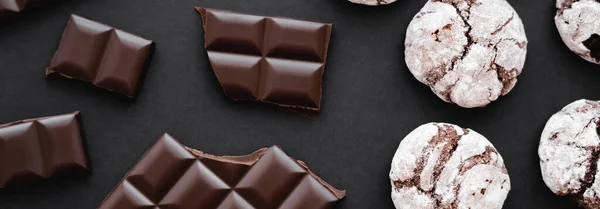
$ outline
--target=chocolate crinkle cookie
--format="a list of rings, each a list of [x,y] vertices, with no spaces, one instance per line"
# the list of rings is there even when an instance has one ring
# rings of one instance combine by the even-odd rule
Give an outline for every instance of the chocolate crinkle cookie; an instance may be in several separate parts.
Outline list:
[[[470,129],[465,129],[455,125],[442,123],[429,123],[419,127],[411,132],[403,139],[394,156],[391,167],[390,176],[392,187],[392,200],[397,209],[477,208],[496,209],[501,209],[510,189],[510,180],[502,158],[496,149],[485,137]]]
[[[600,64],[600,1],[594,0],[557,0],[556,4],[557,10],[555,21],[556,26],[564,43],[568,46],[569,49],[588,61],[593,63]]]
[[[578,100],[568,105],[558,112],[549,119],[542,133],[540,143],[538,150],[542,175],[544,181],[551,191],[559,195],[571,196],[584,208],[600,208],[600,174],[598,171],[598,161],[600,154],[600,140],[599,136],[600,120],[600,102],[585,100]]]
[[[497,99],[501,95],[505,95],[511,91],[517,82],[517,77],[522,71],[526,56],[527,40],[522,22],[515,10],[504,0],[429,0],[408,26],[405,43],[405,60],[410,71],[419,81],[429,86],[438,97],[449,103],[453,103],[466,108],[482,107]]]
[[[397,0],[348,0],[353,3],[354,3],[367,5],[372,6],[384,5],[392,3],[396,1]]]

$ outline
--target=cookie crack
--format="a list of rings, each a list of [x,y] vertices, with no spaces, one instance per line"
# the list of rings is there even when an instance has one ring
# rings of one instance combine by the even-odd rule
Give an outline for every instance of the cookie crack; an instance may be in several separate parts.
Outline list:
[[[455,70],[457,65],[459,61],[463,60],[467,55],[472,45],[475,43],[471,35],[472,25],[467,21],[469,20],[471,5],[471,0],[464,1],[467,3],[467,7],[465,11],[461,11],[458,4],[451,0],[431,0],[434,2],[440,2],[448,4],[455,8],[457,14],[467,29],[464,33],[467,40],[467,44],[463,46],[461,54],[452,58],[449,67],[444,66],[442,70],[435,73],[431,76],[426,76],[433,79],[428,79],[429,84],[431,88],[434,88],[435,84],[444,77],[446,76],[449,71]],[[449,85],[446,91],[439,93],[445,97],[445,101],[449,102],[453,102],[449,94],[456,85],[460,79]],[[443,29],[447,27],[449,25],[445,25]],[[437,40],[437,32],[436,35],[436,42]]]
[[[491,146],[486,146],[485,151],[480,154],[472,156],[468,158],[461,162],[461,166],[458,174],[454,181],[455,181],[454,185],[456,185],[453,191],[456,197],[458,197],[458,193],[461,187],[461,184],[455,182],[460,178],[457,177],[463,177],[464,173],[465,173],[474,167],[478,165],[489,165],[492,161],[492,154],[499,155],[497,151]],[[452,203],[453,207],[455,209],[459,202],[458,198],[455,198]],[[508,173],[506,167],[502,166],[502,172],[506,174]],[[493,180],[489,179],[485,179],[488,184],[491,184]],[[485,194],[485,189],[483,189],[481,194]]]
[[[509,93],[514,86],[516,78],[519,74],[518,70],[515,68],[508,70],[503,66],[496,63],[496,59],[498,55],[498,44],[504,41],[513,41],[520,48],[524,48],[527,44],[524,42],[520,42],[513,38],[502,38],[494,44],[493,43],[494,56],[490,64],[489,70],[493,70],[496,71],[497,79],[502,83],[503,87],[501,91],[501,95],[503,96]],[[514,12],[513,15],[501,28],[504,28],[506,24],[508,24],[514,17]],[[491,89],[490,92],[491,95]]]
[[[452,5],[455,9],[459,17],[460,17],[467,29],[464,34],[467,40],[467,43],[463,48],[462,54],[452,59],[450,71],[454,70],[456,67],[457,62],[464,59],[468,53],[470,48],[474,43],[473,38],[470,33],[471,33],[472,27],[470,23],[468,21],[470,17],[468,17],[463,16],[463,10],[462,12],[456,2],[447,2],[447,0],[446,0],[442,2]],[[466,9],[466,13],[470,16],[471,2],[469,1],[464,1],[467,2],[468,7]]]
[[[439,180],[439,176],[444,169],[446,164],[453,155],[456,150],[458,146],[458,142],[462,139],[462,137],[468,134],[470,130],[466,129],[462,129],[464,133],[460,135],[456,134],[456,130],[452,130],[455,135],[450,135],[450,140],[443,149],[441,158],[439,159],[434,167],[434,174],[433,172],[434,181],[432,182],[436,182]],[[435,188],[435,183],[432,189],[434,192]],[[446,128],[450,128],[455,129],[452,127],[444,127]]]
[[[593,146],[584,146],[576,144],[577,143],[572,141],[570,142],[565,142],[560,140],[556,140],[558,136],[559,132],[553,132],[548,140],[554,143],[552,144],[563,146],[568,146],[586,150],[593,150],[597,148],[598,147],[597,145]],[[571,138],[577,139],[590,125],[595,124],[599,124],[600,120],[596,121],[596,118],[591,118],[588,122],[583,128],[575,134],[576,135]],[[567,116],[572,120],[570,121],[575,121],[575,119],[571,114],[565,113],[563,112],[565,116]]]
[[[568,0],[564,1],[561,5],[559,9],[558,7],[557,10],[558,15],[562,15],[564,11],[564,10],[572,8],[572,5],[575,3],[581,1],[579,0]]]
[[[600,35],[596,34],[592,34],[587,40],[583,41],[583,45],[590,50],[589,54],[592,58],[598,62],[600,62]]]
[[[426,154],[419,158],[416,163],[417,165],[413,172],[415,173],[412,178],[402,181],[397,180],[393,182],[394,186],[397,191],[402,188],[415,188],[420,192],[429,196],[434,200],[435,208],[442,208],[442,199],[439,195],[435,193],[436,184],[439,179],[439,176],[445,167],[445,165],[452,156],[458,147],[458,143],[462,138],[465,135],[469,134],[469,129],[462,129],[463,133],[459,135],[453,126],[447,125],[439,126],[436,124],[438,127],[438,133],[430,139],[427,146],[423,148],[422,152]],[[440,155],[440,157],[434,166],[432,183],[433,185],[431,189],[427,190],[423,189],[420,183],[421,179],[421,175],[429,158],[430,158],[434,148],[441,143],[446,143]]]
[[[457,3],[450,0],[431,0],[434,2],[440,2],[448,4],[453,7],[467,29],[464,33],[467,40],[467,44],[463,46],[463,49],[460,55],[453,57],[450,63],[449,67],[445,64],[438,71],[432,72],[427,76],[427,81],[429,86],[433,89],[436,84],[451,71],[455,70],[457,65],[459,61],[464,59],[467,55],[471,47],[474,43],[471,33],[472,27],[470,23],[468,22],[471,11],[471,0],[464,1],[467,3],[467,7],[465,11],[461,11]],[[444,97],[446,102],[453,102],[450,94],[460,79],[458,79],[451,85],[449,85],[445,91],[438,93]],[[435,35],[436,41],[440,41],[436,34],[439,33],[439,29],[434,31],[433,35]],[[453,25],[446,25],[441,29],[450,29]]]
[[[475,0],[430,0],[444,5],[447,11],[451,13],[450,22],[457,28],[452,33],[451,41],[453,45],[452,54],[444,55],[442,61],[433,66],[425,66],[424,73],[417,78],[423,83],[427,85],[444,101],[450,103],[456,103],[460,106],[471,106],[475,105],[484,106],[495,100],[500,96],[505,96],[514,88],[522,67],[520,59],[514,60],[507,60],[505,56],[498,55],[498,51],[507,47],[511,49],[515,49],[509,45],[513,43],[508,41],[503,45],[497,46],[502,41],[511,40],[519,47],[515,51],[526,51],[527,40],[518,40],[514,37],[522,38],[506,31],[520,32],[514,28],[516,20],[519,28],[521,23],[518,15],[514,10],[499,18],[492,18],[497,22],[488,30],[481,31],[473,26],[481,21],[475,13],[482,7],[482,3]],[[476,90],[480,94],[476,99],[461,95],[459,99],[451,96],[457,85],[460,77],[491,79],[485,82],[475,83],[481,79],[464,80],[466,85],[459,85],[461,93]],[[446,38],[441,36],[443,28],[436,28],[427,31],[431,34],[429,41],[435,44],[445,44]],[[513,66],[504,66],[500,63],[496,63],[496,57],[501,57],[503,62]],[[511,53],[515,55],[526,55],[523,53]],[[497,71],[494,75],[490,70]],[[455,15],[450,7],[454,8]],[[493,57],[494,61],[489,62]],[[481,17],[485,19],[490,17]]]
[[[458,4],[454,2],[449,2],[443,1],[453,6],[461,19],[467,28],[465,35],[467,39],[467,44],[465,45],[461,55],[457,56],[453,58],[451,64],[450,71],[455,70],[458,63],[466,57],[472,45],[477,43],[471,35],[472,27],[469,21],[472,4],[472,1],[464,1],[467,3],[467,7],[465,11],[461,11]],[[506,95],[514,85],[511,85],[515,82],[516,76],[513,76],[513,73],[516,74],[518,70],[516,69],[512,69],[508,70],[504,67],[496,63],[496,59],[498,52],[497,44],[506,39],[501,39],[493,45],[494,49],[494,57],[490,65],[489,70],[494,70],[497,72],[498,80],[504,85],[501,91],[501,95]],[[495,35],[500,32],[509,24],[514,20],[515,13],[513,12],[510,18],[509,18],[501,25],[497,29],[490,34]],[[516,40],[514,40],[519,48],[525,48],[526,43],[519,42]],[[446,93],[446,97],[448,101],[452,101],[450,97]],[[449,87],[449,89],[452,89],[456,83],[454,85]],[[490,88],[490,90],[490,96],[492,93]]]
[[[434,35],[436,43],[437,42],[441,42],[441,40],[440,40],[438,35],[439,35],[440,30],[438,29],[431,34]]]
[[[513,76],[513,74],[516,74],[517,70],[518,69],[514,69],[508,70],[504,67],[496,63],[492,63],[491,70],[495,70],[497,73],[498,80],[503,84],[503,87],[501,91],[501,95],[505,95],[509,93],[510,89],[513,87],[512,83],[516,80],[516,76]]]
[[[447,86],[447,87],[448,88],[443,91],[439,93],[444,96],[444,100],[447,101],[452,102],[452,100],[450,96],[451,92],[452,92],[454,87],[460,82],[462,78],[460,77],[459,76],[452,84]]]
[[[595,180],[597,169],[597,165],[598,161],[600,158],[600,149],[599,147],[595,147],[592,149],[590,149],[591,153],[590,162],[583,179],[582,179],[581,183],[581,187],[577,194],[576,195],[583,199],[583,196],[585,192],[586,191],[590,188],[591,188]],[[596,133],[599,137],[600,135],[600,120],[595,122],[596,128]],[[590,125],[591,123],[587,125],[586,126],[586,127]]]
[[[491,35],[495,35],[499,32],[503,30],[514,18],[514,14],[515,16],[514,12],[511,17],[504,23],[498,27],[495,31],[491,33]]]
[[[575,139],[579,138],[580,134],[583,134],[581,133],[585,132],[586,129],[590,127],[589,126],[593,123],[595,118],[593,118],[582,128],[583,129],[578,132],[577,133],[574,137],[574,139]]]
[[[591,188],[595,180],[595,178],[597,170],[597,163],[600,158],[600,149],[596,148],[595,148],[590,151],[592,151],[590,159],[590,162],[583,179],[581,181],[581,186],[580,190],[575,194],[580,197],[583,198],[583,194],[590,188]]]
[[[488,164],[493,161],[492,157],[492,153],[493,154],[499,155],[497,151],[492,147],[490,146],[485,146],[485,151],[480,154],[472,156],[466,159],[462,162],[462,165],[459,170],[459,176],[462,176],[463,174],[477,165]],[[507,173],[506,167],[505,169],[504,167],[502,172]]]

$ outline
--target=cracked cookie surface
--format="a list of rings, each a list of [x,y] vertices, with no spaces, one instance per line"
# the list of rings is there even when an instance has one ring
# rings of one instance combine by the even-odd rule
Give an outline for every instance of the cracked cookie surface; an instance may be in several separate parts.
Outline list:
[[[594,0],[557,0],[556,3],[557,12],[555,18],[555,24],[563,41],[571,51],[588,61],[593,63],[600,64],[600,19],[598,18],[600,15],[600,1]]]
[[[600,179],[598,169],[598,159],[600,155],[600,140],[599,136],[600,112],[600,102],[581,99],[566,106],[549,119],[542,133],[538,150],[542,175],[544,181],[554,194],[570,196],[578,201],[579,205],[585,208],[600,208],[600,182],[595,179]]]
[[[405,43],[405,60],[409,69],[416,79],[430,87],[434,93],[444,101],[468,108],[482,107],[496,100],[499,96],[508,94],[513,88],[517,81],[517,76],[521,74],[525,62],[526,54],[527,40],[522,22],[515,10],[504,0],[429,0],[408,26]]]
[[[376,6],[389,4],[394,2],[397,0],[349,0],[350,2],[358,4],[362,4],[372,6]]]
[[[400,144],[393,158],[389,176],[392,184],[392,199],[397,209],[410,209],[421,208],[425,209],[444,208],[478,208],[501,209],[510,189],[510,180],[502,158],[496,149],[485,137],[470,129],[465,129],[455,125],[443,123],[428,123],[417,128],[407,135]]]

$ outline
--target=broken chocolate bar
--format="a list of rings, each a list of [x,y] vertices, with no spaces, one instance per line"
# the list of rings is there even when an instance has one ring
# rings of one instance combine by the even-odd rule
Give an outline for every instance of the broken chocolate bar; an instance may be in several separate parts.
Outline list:
[[[75,112],[70,114],[26,120],[9,123],[4,125],[0,125],[0,188],[6,187],[12,185],[32,182],[38,180],[56,176],[69,175],[80,173],[84,173],[89,169],[83,143],[81,130],[78,119],[79,112]]]
[[[185,147],[169,135],[165,134],[158,141],[142,158],[100,205],[99,209],[167,208],[190,209],[200,208],[207,209],[251,208],[270,209],[280,208],[293,209],[322,209],[331,208],[337,201],[345,196],[345,191],[337,190],[312,173],[302,161],[298,161],[289,157],[278,147],[264,148],[245,156],[215,156]]]
[[[130,97],[134,97],[144,70],[151,57],[153,42],[140,37],[88,19],[75,15],[71,15],[65,30],[59,47],[50,65],[46,71],[46,75],[57,73],[68,78],[73,78],[89,82],[99,87],[120,93]]]
[[[202,15],[205,34],[205,47],[214,72],[228,97],[234,100],[255,100],[286,107],[300,108],[315,111],[320,111],[322,87],[322,77],[332,28],[331,24],[320,23],[289,19],[249,15],[196,7],[197,11]]]

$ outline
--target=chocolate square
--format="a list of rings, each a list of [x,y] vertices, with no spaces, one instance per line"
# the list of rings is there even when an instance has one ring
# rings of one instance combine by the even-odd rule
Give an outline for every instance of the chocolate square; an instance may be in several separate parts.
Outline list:
[[[0,188],[4,185],[17,184],[33,181],[45,177],[46,173],[38,135],[36,128],[36,124],[33,122],[26,122],[28,123],[18,124],[13,126],[0,129],[0,159],[11,159],[0,161]]]
[[[319,63],[300,61],[272,58],[267,58],[263,70],[261,81],[261,99],[262,101],[285,105],[299,105],[304,107],[318,109],[321,97],[321,86],[322,68],[323,64]]]

